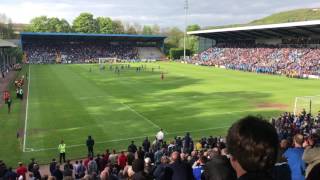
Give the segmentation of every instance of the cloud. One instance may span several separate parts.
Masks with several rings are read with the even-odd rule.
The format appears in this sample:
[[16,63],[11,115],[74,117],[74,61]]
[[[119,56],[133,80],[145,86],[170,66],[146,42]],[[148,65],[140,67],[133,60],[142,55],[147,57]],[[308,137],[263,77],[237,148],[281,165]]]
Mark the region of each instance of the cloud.
[[[70,22],[82,12],[88,12],[92,13],[96,16],[107,16],[116,19],[122,20],[128,23],[153,24],[157,24],[161,26],[177,26],[181,28],[184,26],[184,4],[185,0],[100,0],[79,0],[77,1],[69,0],[1,0],[0,9],[0,13],[4,13],[16,23],[28,23],[34,17],[44,15],[51,17],[65,18]],[[240,0],[189,0],[189,15],[188,20],[189,24],[199,24],[203,26],[221,25],[233,23],[245,23],[271,14],[276,12],[298,8],[316,7],[320,7],[320,0],[261,0],[257,1],[249,0]]]

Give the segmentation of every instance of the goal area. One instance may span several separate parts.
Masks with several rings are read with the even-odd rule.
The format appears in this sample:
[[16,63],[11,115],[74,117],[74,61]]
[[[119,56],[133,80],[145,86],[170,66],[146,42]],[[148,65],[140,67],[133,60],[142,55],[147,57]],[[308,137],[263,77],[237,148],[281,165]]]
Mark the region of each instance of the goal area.
[[302,112],[303,108],[307,113],[316,114],[320,111],[320,95],[316,95],[318,96],[305,96],[297,97],[295,98],[294,111],[293,111],[295,115],[297,115]]

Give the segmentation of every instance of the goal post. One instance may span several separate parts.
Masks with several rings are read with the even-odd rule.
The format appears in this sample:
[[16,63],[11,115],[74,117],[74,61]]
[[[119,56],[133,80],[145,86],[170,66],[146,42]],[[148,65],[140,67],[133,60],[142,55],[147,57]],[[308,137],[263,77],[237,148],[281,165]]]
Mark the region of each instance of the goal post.
[[305,96],[297,97],[295,98],[294,111],[293,111],[295,116],[296,115],[300,113],[303,109],[308,113],[314,114],[318,113],[319,110],[320,112],[320,95],[316,95],[318,96]]

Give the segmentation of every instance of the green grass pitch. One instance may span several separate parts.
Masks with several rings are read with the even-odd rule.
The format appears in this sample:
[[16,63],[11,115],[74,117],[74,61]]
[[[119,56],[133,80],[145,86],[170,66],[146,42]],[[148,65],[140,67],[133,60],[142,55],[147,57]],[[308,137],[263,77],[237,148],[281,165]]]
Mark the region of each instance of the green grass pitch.
[[[99,65],[30,65],[30,88],[26,118],[25,106],[19,101],[14,99],[13,112],[8,116],[5,107],[0,109],[0,150],[1,158],[12,165],[19,161],[27,161],[33,156],[41,163],[46,163],[58,155],[57,146],[62,138],[68,146],[67,153],[67,158],[78,158],[86,155],[85,142],[87,135],[92,135],[96,141],[95,152],[103,152],[106,148],[119,150],[126,149],[131,140],[135,140],[138,146],[146,135],[152,139],[161,126],[165,131],[166,138],[169,139],[177,135],[182,137],[188,130],[194,139],[211,135],[224,135],[232,122],[248,114],[258,114],[268,118],[287,110],[292,112],[295,96],[319,95],[320,82],[316,80],[308,80],[290,79],[283,77],[235,71],[168,62],[169,63],[146,63],[147,70],[137,73],[134,68],[142,64],[131,63],[131,69],[125,69],[118,75],[110,71],[107,64],[105,71],[99,71]],[[16,138],[16,132],[25,128],[24,123],[27,119],[25,146],[27,152],[22,152],[23,144],[23,138]],[[160,72],[165,72],[165,79],[161,81]],[[21,74],[29,70],[25,68]],[[156,69],[152,72],[152,67]]]

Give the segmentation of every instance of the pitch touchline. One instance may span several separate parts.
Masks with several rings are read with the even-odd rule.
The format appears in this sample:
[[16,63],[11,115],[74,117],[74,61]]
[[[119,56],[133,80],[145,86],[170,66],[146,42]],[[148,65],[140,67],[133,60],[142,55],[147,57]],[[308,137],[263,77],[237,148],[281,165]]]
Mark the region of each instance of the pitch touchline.
[[[96,144],[102,144],[112,142],[117,142],[131,140],[145,138],[146,136],[150,137],[155,136],[154,133],[153,135],[149,135],[139,136],[127,138],[118,139],[103,141],[96,142]],[[179,131],[166,133],[168,135],[174,135],[178,133],[187,132],[198,132],[210,130],[221,129],[227,128],[230,126],[222,126],[220,127],[208,128],[193,130],[188,131],[188,130],[183,131]],[[25,148],[28,150],[24,152],[36,152],[52,150],[57,150],[57,148],[56,147],[52,148],[41,148],[37,149],[31,148]],[[85,144],[76,144],[74,145],[69,145],[68,148],[73,148],[78,147],[85,146]]]
[[28,77],[25,78],[28,78],[27,96],[26,109],[25,117],[24,128],[23,146],[23,152],[26,152],[26,138],[27,128],[28,116],[29,100],[28,101],[29,97],[30,91],[29,92],[30,88],[31,77],[30,70],[30,65],[29,63]]

